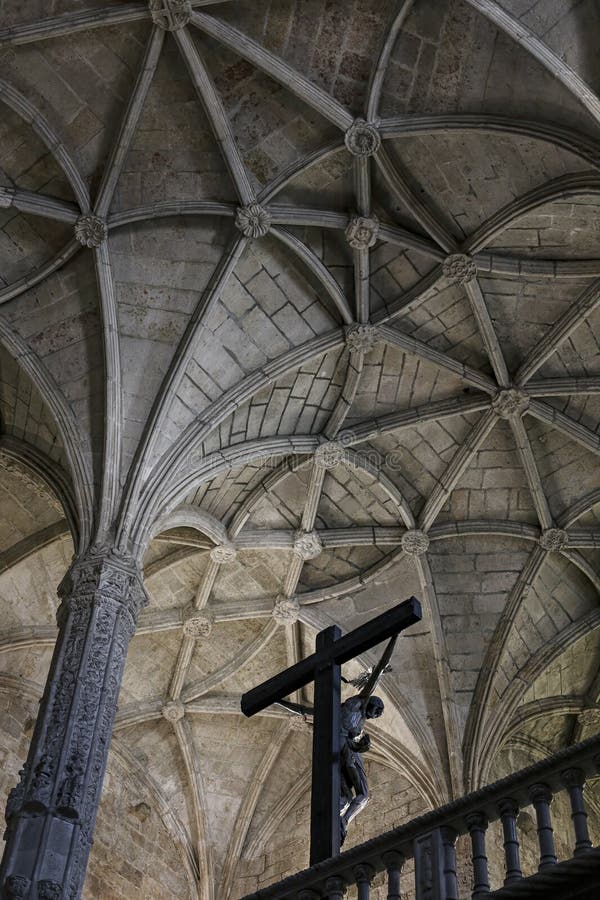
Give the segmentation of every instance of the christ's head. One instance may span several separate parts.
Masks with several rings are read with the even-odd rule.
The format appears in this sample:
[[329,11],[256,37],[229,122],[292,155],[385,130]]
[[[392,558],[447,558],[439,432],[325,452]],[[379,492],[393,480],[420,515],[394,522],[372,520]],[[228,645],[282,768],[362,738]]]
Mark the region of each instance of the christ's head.
[[366,707],[365,714],[367,719],[375,718],[379,718],[382,714],[384,710],[384,703],[380,698],[376,696],[369,697]]

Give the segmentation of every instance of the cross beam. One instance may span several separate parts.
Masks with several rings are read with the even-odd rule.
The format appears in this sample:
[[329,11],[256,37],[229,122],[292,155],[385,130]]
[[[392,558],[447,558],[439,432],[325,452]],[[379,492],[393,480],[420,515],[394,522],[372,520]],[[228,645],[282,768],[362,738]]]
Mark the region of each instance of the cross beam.
[[311,865],[339,854],[340,844],[340,751],[341,709],[341,665],[369,649],[421,620],[422,614],[420,603],[414,596],[342,637],[338,626],[331,626],[317,634],[315,653],[246,693],[241,697],[241,711],[248,717],[283,699],[314,680],[314,695],[313,750],[311,806]]

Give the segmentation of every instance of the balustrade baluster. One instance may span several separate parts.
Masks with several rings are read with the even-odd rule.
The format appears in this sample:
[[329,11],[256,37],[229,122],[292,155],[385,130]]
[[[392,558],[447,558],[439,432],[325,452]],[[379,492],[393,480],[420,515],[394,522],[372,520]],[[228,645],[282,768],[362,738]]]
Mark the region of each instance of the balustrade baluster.
[[466,823],[470,834],[472,847],[473,881],[472,900],[477,900],[490,892],[489,884],[488,865],[485,843],[485,836],[488,823],[487,817],[482,812],[473,812],[466,817]]
[[382,859],[386,867],[388,878],[388,889],[387,900],[401,900],[401,894],[400,883],[401,871],[405,861],[404,855],[397,851],[389,851],[383,855]]
[[358,891],[358,900],[369,900],[370,892],[370,885],[375,872],[374,868],[368,864],[362,864],[354,868],[353,872]]
[[501,817],[504,841],[504,847],[506,866],[506,875],[503,883],[507,885],[523,878],[520,863],[519,842],[517,836],[516,823],[516,819],[519,809],[518,804],[512,799],[506,798],[499,802],[498,807]]
[[452,827],[444,827],[440,828],[443,845],[444,877],[446,894],[445,895],[445,900],[458,900],[458,889],[456,867],[456,859],[455,842],[457,837],[457,833]]
[[325,883],[325,889],[326,893],[325,896],[330,900],[342,900],[345,890],[345,884],[344,879],[338,876],[332,876],[327,879]]
[[536,812],[538,841],[540,850],[540,859],[538,870],[543,871],[555,865],[557,861],[555,850],[550,810],[550,806],[553,796],[548,784],[538,783],[530,786],[528,793]]
[[298,892],[296,896],[298,900],[320,900],[320,893],[311,889],[303,889]]
[[571,807],[571,818],[573,823],[575,839],[574,857],[581,856],[588,852],[593,846],[589,835],[586,809],[583,794],[585,779],[585,773],[580,768],[570,768],[561,773],[563,785],[568,789]]

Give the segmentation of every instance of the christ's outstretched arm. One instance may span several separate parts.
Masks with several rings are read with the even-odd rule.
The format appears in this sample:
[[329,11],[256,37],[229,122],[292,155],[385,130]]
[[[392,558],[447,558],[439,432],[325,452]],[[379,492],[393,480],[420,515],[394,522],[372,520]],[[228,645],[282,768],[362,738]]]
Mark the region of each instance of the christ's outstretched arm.
[[388,664],[393,652],[398,636],[396,635],[390,639],[384,652],[378,663],[374,668],[367,682],[360,692],[359,696],[363,699],[367,699],[373,694]]

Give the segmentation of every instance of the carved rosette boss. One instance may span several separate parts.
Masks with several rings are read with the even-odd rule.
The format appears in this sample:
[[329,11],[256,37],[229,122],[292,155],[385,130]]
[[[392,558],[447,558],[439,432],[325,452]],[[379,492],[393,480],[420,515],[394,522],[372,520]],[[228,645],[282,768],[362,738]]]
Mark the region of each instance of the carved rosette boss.
[[212,615],[205,610],[201,611],[192,606],[186,610],[183,623],[183,632],[185,636],[196,639],[208,637],[212,631],[213,621]]
[[353,155],[359,157],[369,157],[375,154],[379,150],[381,143],[381,137],[376,127],[362,119],[356,119],[346,132],[344,138],[345,145],[348,151]]
[[293,548],[293,552],[296,556],[305,561],[313,559],[319,556],[322,551],[323,547],[319,534],[315,531],[310,532],[299,530],[295,533]]
[[473,260],[469,255],[461,253],[450,254],[445,260],[442,267],[444,276],[452,284],[465,284],[472,280],[476,275],[476,266]]
[[539,544],[544,550],[551,551],[559,551],[565,548],[568,544],[568,535],[565,530],[557,528],[548,528],[543,531],[539,539]]
[[[10,793],[6,811],[6,846],[0,895],[12,896],[17,885],[37,881],[37,897],[79,897],[84,877],[128,645],[133,634],[139,612],[148,603],[139,569],[132,559],[110,553],[102,556],[90,552],[75,561],[58,589],[61,602],[57,615],[59,630],[48,679],[28,755],[17,785]],[[52,855],[45,852],[48,844],[53,848]]]
[[424,532],[417,529],[406,531],[401,538],[401,545],[402,549],[407,555],[416,556],[420,556],[426,553],[430,544],[429,536]]
[[151,18],[154,24],[166,31],[174,32],[180,29],[189,23],[192,11],[189,0],[150,0],[149,7]]
[[314,462],[316,466],[325,469],[331,469],[344,462],[345,454],[343,446],[339,442],[330,441],[324,442],[317,447],[314,456]]
[[273,618],[278,625],[291,625],[298,621],[300,609],[299,601],[296,597],[287,598],[289,597],[279,596],[276,601],[272,612]]
[[374,246],[377,240],[379,229],[379,221],[377,217],[373,215],[370,217],[355,215],[351,217],[345,232],[345,237],[347,242],[353,249],[362,250],[368,249]]
[[256,238],[264,236],[268,231],[271,225],[271,216],[269,212],[258,204],[254,203],[244,207],[238,207],[236,211],[235,224],[239,231],[248,238]]
[[495,413],[503,418],[508,419],[514,415],[521,416],[526,412],[529,407],[529,397],[526,393],[515,388],[507,388],[498,392],[492,401],[492,407]]
[[345,339],[347,348],[352,352],[357,352],[366,353],[374,349],[379,340],[379,332],[376,326],[368,324],[353,324],[345,328]]
[[222,565],[234,561],[237,555],[237,550],[232,544],[221,544],[212,548],[210,552],[210,558],[215,564]]
[[106,222],[99,217],[93,214],[87,214],[79,217],[75,224],[75,237],[82,245],[91,248],[99,247],[106,239],[108,234],[108,228]]

